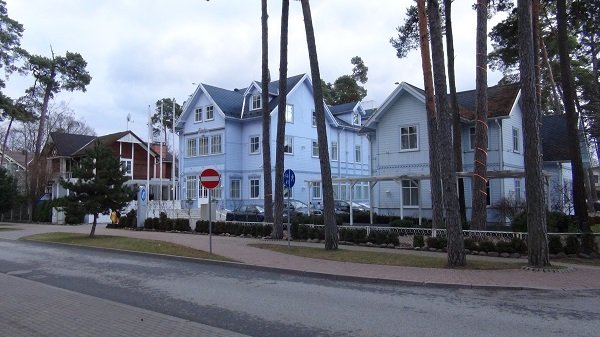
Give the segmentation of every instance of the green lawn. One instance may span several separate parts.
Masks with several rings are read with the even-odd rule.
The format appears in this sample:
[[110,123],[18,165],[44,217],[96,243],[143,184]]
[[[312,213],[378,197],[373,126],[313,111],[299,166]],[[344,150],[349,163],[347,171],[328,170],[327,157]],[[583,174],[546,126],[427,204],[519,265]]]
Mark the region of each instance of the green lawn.
[[52,242],[86,246],[126,250],[170,255],[188,257],[208,259],[224,261],[232,261],[232,260],[218,255],[210,254],[207,252],[172,243],[162,241],[131,238],[126,237],[95,235],[92,239],[86,234],[70,233],[54,232],[27,236],[22,239],[26,240]]
[[[447,264],[446,254],[442,254],[438,257],[424,256],[408,253],[400,253],[378,252],[340,249],[333,251],[328,251],[322,248],[318,248],[297,246],[287,247],[286,245],[268,244],[252,244],[251,246],[287,254],[311,258],[347,262],[399,266],[403,266],[427,268],[445,268]],[[469,260],[467,256],[467,264],[466,269],[486,270],[505,269],[518,269],[527,264],[525,263],[504,262],[500,259],[496,261]]]
[[0,231],[9,231],[20,230],[20,228],[3,227],[0,227]]
[[592,232],[596,233],[600,233],[600,224],[596,224],[592,226],[591,227]]

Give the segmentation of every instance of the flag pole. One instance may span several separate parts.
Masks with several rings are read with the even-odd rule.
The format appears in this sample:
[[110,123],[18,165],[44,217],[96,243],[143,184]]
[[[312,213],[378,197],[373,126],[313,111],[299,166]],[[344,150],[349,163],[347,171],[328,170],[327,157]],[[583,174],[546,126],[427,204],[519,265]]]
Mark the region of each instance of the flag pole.
[[173,210],[173,214],[175,214],[175,201],[176,197],[175,180],[175,133],[174,129],[176,114],[176,107],[175,98],[173,98],[172,122],[172,130],[171,128],[172,134],[172,169],[171,176],[172,190]]
[[160,153],[159,162],[160,168],[159,167],[160,180],[160,184],[159,201],[161,212],[163,209],[162,205],[163,197],[163,176],[164,178],[163,171],[163,139],[162,139],[164,128],[164,102],[161,102],[161,112],[160,119],[161,117],[160,140]]
[[150,198],[149,198],[151,193],[150,186],[150,150],[151,126],[151,114],[150,105],[148,105],[148,127],[147,134],[148,132],[147,151],[147,172],[146,181],[147,201],[148,199],[146,210],[146,218],[148,218],[148,213],[150,202]]

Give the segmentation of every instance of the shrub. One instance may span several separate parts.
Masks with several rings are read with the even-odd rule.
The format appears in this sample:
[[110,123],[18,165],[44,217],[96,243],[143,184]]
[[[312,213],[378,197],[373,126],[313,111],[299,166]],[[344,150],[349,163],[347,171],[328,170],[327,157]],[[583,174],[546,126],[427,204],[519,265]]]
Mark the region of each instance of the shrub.
[[565,251],[566,254],[577,254],[579,253],[581,249],[579,240],[576,236],[572,235],[571,235],[566,238]]
[[422,247],[425,245],[424,242],[424,237],[421,235],[414,235],[413,238],[413,247]]
[[555,235],[551,235],[548,239],[548,243],[549,253],[552,254],[557,254],[563,251],[563,245],[560,237]]
[[416,223],[410,218],[406,218],[402,219],[395,219],[390,222],[388,226],[392,227],[409,228],[418,227],[418,222]]
[[515,217],[512,222],[511,226],[513,231],[516,232],[527,232],[527,215],[525,211]]
[[594,240],[594,236],[593,235],[588,233],[584,233],[581,238],[581,248],[583,252],[587,254],[598,251],[598,249],[597,245]]
[[563,213],[554,211],[555,212],[547,212],[547,224],[548,232],[555,232],[564,233],[568,231],[569,227],[572,223],[570,216]]
[[496,248],[497,252],[502,253],[507,253],[511,254],[515,252],[514,248],[511,243],[512,242],[506,241],[500,241],[496,242]]
[[489,252],[493,252],[497,251],[497,249],[496,245],[493,241],[485,240],[480,242],[479,243],[479,249],[480,251]]
[[154,226],[154,219],[156,218],[146,218],[144,221],[144,229],[149,230],[155,229]]
[[514,252],[519,253],[524,255],[527,254],[528,250],[525,240],[519,238],[513,237],[510,242],[513,247]]
[[477,242],[473,239],[468,237],[464,239],[464,248],[469,250],[472,251],[478,251],[479,249]]
[[447,239],[444,237],[427,237],[426,242],[428,247],[438,249],[442,249],[446,248],[447,244]]
[[398,246],[399,244],[399,239],[397,234],[392,232],[387,233],[386,242],[388,244],[393,244],[391,245]]
[[198,220],[196,221],[195,232],[204,233],[208,233],[208,221],[202,220]]

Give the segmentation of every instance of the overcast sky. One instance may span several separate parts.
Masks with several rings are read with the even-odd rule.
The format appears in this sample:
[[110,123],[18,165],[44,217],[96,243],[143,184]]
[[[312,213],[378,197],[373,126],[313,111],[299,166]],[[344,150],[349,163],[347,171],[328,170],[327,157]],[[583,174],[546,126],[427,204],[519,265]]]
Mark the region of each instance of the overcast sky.
[[[6,0],[9,16],[25,26],[22,46],[31,53],[50,57],[50,45],[57,55],[64,55],[66,51],[79,52],[87,62],[92,81],[85,92],[63,93],[55,99],[68,103],[77,116],[93,127],[99,135],[126,130],[126,117],[129,112],[134,120],[128,127],[145,139],[148,106],[165,97],[172,97],[182,104],[193,92],[197,83],[205,83],[229,89],[245,87],[261,77],[260,0],[172,0],[168,1],[150,0]],[[379,106],[393,90],[396,82],[407,82],[423,88],[419,51],[414,51],[406,59],[398,59],[389,41],[396,33],[396,27],[403,22],[405,13],[412,0],[311,0],[321,75],[325,81],[332,82],[339,76],[352,73],[350,59],[359,55],[369,68],[366,100],[374,100]],[[476,0],[454,0],[453,17],[455,37],[457,85],[458,90],[474,89],[475,37],[476,12],[470,8]],[[300,1],[290,1],[288,75],[310,73]],[[278,79],[281,1],[269,1],[269,61],[272,79]],[[32,78],[12,75],[5,91],[10,97],[17,98],[34,82]],[[488,76],[490,86],[496,83],[502,75],[491,72]]]

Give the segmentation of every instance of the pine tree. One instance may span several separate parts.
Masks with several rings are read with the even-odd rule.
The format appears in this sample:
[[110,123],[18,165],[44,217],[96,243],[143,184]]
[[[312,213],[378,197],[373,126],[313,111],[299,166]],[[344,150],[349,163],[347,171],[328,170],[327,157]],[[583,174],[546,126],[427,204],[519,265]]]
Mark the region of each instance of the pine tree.
[[94,216],[90,237],[94,236],[97,220],[99,214],[107,214],[112,210],[120,210],[124,208],[129,201],[133,200],[134,194],[132,190],[124,185],[128,178],[124,175],[118,158],[114,157],[110,150],[99,142],[95,142],[92,149],[88,150],[77,166],[73,170],[73,177],[77,180],[73,182],[69,181],[61,180],[61,185],[70,190],[69,196],[65,197],[61,200],[66,210],[75,209]]

